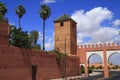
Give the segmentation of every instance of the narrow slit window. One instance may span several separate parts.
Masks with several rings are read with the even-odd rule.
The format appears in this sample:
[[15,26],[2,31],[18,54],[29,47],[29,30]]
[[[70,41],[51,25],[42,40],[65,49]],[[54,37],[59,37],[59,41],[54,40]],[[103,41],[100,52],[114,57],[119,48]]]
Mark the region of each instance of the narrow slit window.
[[61,21],[60,26],[64,26],[64,23],[62,22]]

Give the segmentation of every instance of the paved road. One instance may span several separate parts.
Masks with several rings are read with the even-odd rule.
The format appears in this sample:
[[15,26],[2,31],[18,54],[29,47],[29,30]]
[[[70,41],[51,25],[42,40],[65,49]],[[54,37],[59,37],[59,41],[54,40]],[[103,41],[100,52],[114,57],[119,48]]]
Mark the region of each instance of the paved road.
[[103,71],[101,70],[97,70],[93,71],[93,72],[91,75],[90,73],[88,78],[84,78],[84,75],[80,76],[68,77],[67,78],[67,79],[60,78],[56,79],[50,79],[53,80],[120,80],[120,71],[116,71],[114,70],[110,71],[110,78],[106,79],[104,79]]
[[106,79],[103,80],[120,80],[120,71],[110,71],[110,78]]
[[91,74],[89,74],[89,78],[77,79],[75,80],[120,80],[120,71],[118,71],[114,70],[110,71],[110,78],[104,79],[104,76],[103,71],[97,71],[99,70],[95,71]]

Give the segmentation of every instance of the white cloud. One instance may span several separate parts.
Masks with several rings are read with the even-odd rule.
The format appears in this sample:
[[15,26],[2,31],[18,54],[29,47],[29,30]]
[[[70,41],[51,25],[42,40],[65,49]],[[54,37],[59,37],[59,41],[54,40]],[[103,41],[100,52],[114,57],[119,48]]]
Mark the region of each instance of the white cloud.
[[11,25],[15,26],[15,24],[13,23],[9,23],[9,25]]
[[83,31],[82,32],[86,31],[87,33],[91,33],[92,31],[97,30],[100,26],[100,25],[103,21],[107,19],[111,19],[112,17],[112,12],[107,9],[107,8],[98,7],[96,8],[95,8],[91,10],[86,12],[83,10],[76,11],[76,12],[72,14],[72,18],[78,23],[77,26],[77,31],[79,32]]
[[42,3],[52,3],[56,2],[56,0],[43,0]]
[[96,31],[93,33],[91,37],[92,37],[92,42],[94,42],[94,43],[99,41],[100,42],[106,42],[111,41],[118,35],[120,34],[118,32],[120,31],[114,28],[104,27],[101,28],[100,28]]
[[49,38],[47,42],[46,41],[45,46],[46,50],[52,50],[54,46],[53,37],[52,37],[50,38]]
[[47,51],[55,49],[54,48],[54,32],[50,33],[52,34],[52,36],[48,36],[46,37],[47,43],[46,41],[45,46],[46,50],[49,50]]
[[118,20],[113,21],[113,26],[120,26],[120,19],[116,19]]
[[94,8],[86,12],[83,10],[74,11],[76,12],[72,14],[71,18],[75,20],[78,24],[77,25],[77,40],[78,44],[82,44],[88,42],[86,41],[84,39],[85,37],[89,37],[92,39],[89,42],[92,43],[108,42],[111,42],[116,40],[119,34],[119,31],[120,29],[118,29],[114,27],[109,27],[108,25],[102,26],[102,23],[104,23],[104,21],[108,20],[111,24],[111,20],[113,16],[113,13],[109,10],[106,8],[101,7],[98,7]]
[[42,32],[39,32],[39,39],[38,40],[42,41],[43,40],[43,36]]

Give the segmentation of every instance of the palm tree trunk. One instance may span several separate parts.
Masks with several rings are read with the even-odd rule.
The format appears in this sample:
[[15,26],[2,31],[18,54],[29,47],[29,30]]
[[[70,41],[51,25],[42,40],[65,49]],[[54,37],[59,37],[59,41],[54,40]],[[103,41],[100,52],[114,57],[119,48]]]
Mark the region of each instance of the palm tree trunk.
[[18,17],[18,21],[19,27],[20,29],[20,17]]
[[43,50],[45,50],[45,20],[43,20]]

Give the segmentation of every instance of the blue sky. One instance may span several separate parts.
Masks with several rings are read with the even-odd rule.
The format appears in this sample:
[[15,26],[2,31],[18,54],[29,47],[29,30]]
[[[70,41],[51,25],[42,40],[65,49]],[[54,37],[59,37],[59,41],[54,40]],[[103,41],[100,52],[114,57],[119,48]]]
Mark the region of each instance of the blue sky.
[[111,42],[120,42],[120,37],[119,33],[120,29],[120,8],[119,6],[120,0],[0,0],[0,2],[4,2],[6,5],[8,9],[6,16],[9,20],[9,23],[18,26],[18,17],[15,12],[15,8],[20,4],[21,4],[25,7],[26,11],[26,14],[22,17],[21,22],[21,27],[22,27],[24,31],[28,31],[29,32],[33,30],[35,30],[39,31],[40,35],[40,39],[39,39],[38,43],[42,45],[42,20],[40,17],[39,13],[40,5],[43,4],[47,4],[51,9],[51,16],[47,19],[46,24],[46,40],[45,42],[46,46],[46,50],[50,50],[54,49],[54,39],[53,41],[54,33],[54,25],[53,21],[60,16],[66,13],[78,23],[77,26],[77,41],[78,45],[81,44],[103,43],[106,42],[106,43]]

